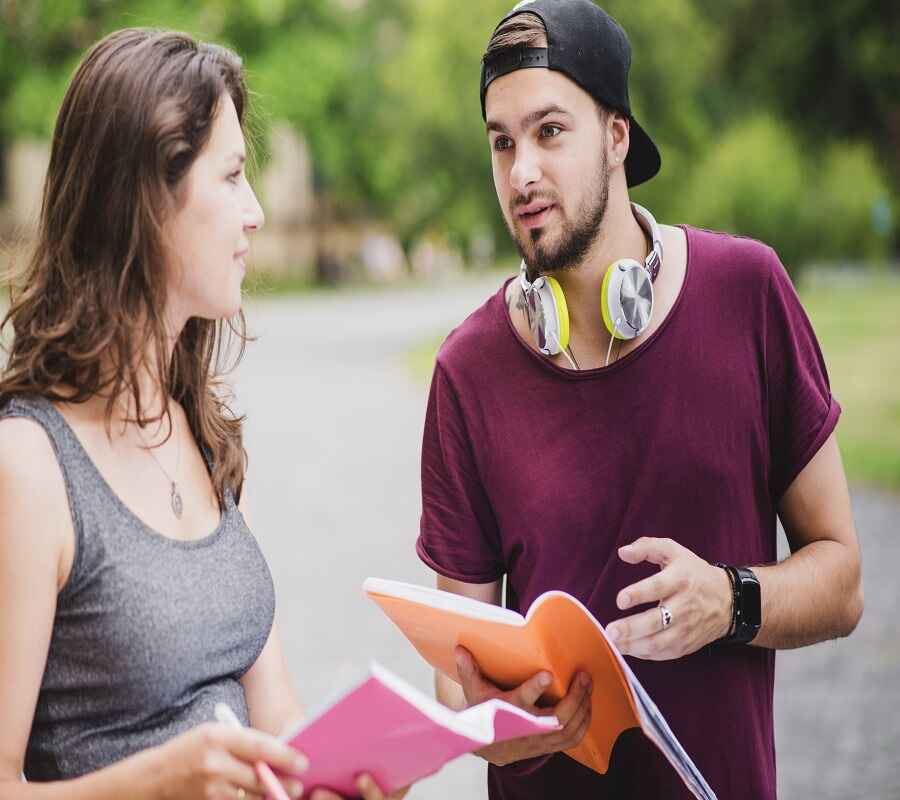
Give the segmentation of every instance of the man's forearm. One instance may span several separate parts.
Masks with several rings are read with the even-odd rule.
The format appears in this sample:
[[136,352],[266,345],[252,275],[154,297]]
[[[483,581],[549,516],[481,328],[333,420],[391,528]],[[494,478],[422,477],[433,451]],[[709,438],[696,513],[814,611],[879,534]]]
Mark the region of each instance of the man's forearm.
[[752,567],[760,582],[762,605],[762,626],[752,645],[774,649],[791,649],[849,635],[856,626],[862,613],[863,600],[858,552],[839,542],[831,540],[820,540],[808,544],[777,565]]

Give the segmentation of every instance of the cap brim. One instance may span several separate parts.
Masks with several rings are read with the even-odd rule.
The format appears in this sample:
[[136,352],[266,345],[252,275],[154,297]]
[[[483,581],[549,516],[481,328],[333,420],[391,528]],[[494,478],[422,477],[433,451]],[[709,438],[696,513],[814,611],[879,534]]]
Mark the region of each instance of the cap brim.
[[625,163],[626,179],[628,187],[633,187],[646,181],[655,176],[659,171],[661,166],[661,156],[656,146],[634,117],[630,118],[629,150]]

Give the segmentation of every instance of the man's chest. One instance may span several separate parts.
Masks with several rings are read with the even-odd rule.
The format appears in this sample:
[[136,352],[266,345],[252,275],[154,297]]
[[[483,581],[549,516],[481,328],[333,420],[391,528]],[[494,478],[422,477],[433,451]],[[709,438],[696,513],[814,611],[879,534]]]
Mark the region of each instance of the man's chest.
[[764,383],[736,365],[725,370],[696,347],[678,359],[648,352],[619,375],[584,381],[536,381],[505,397],[493,396],[469,427],[481,479],[508,553],[551,549],[570,553],[572,559],[608,555],[615,547],[643,535],[687,537],[698,527],[707,529],[736,528],[746,509],[759,509],[766,499],[768,444]]

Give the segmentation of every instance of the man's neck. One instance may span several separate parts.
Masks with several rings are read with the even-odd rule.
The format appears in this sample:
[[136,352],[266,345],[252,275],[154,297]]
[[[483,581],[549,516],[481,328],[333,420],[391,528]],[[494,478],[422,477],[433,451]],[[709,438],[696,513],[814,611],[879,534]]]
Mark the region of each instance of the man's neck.
[[582,263],[575,268],[552,273],[563,288],[568,308],[572,337],[592,346],[608,343],[610,337],[599,312],[600,292],[604,276],[610,264],[619,259],[632,258],[643,263],[648,253],[649,246],[646,235],[635,218],[627,198],[623,202],[608,206],[599,235]]

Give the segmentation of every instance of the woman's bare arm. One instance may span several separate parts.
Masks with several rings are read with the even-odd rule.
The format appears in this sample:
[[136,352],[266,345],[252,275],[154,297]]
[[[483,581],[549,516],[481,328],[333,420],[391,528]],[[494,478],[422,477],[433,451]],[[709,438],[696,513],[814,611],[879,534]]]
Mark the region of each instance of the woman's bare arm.
[[[284,654],[278,627],[275,623],[263,650],[255,663],[241,679],[245,694],[252,727],[278,736],[290,725],[302,719],[303,714]],[[239,507],[249,528],[246,483],[242,491]]]

